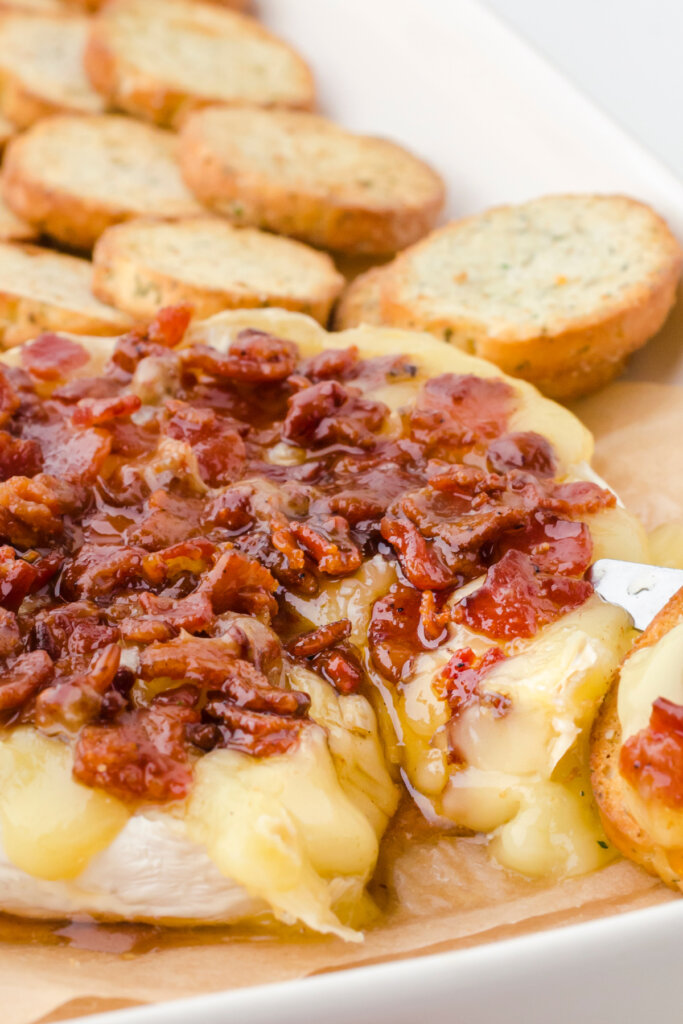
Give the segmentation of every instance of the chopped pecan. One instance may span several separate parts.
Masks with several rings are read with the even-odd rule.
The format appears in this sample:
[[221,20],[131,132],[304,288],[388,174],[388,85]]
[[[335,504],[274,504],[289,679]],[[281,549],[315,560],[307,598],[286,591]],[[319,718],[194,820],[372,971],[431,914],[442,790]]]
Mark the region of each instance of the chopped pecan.
[[56,683],[41,692],[36,699],[35,710],[35,720],[38,727],[47,732],[66,730],[70,732],[74,732],[96,717],[101,707],[104,696],[113,683],[120,664],[121,648],[116,644],[110,644],[94,655],[88,668],[85,672]]
[[0,366],[0,427],[5,427],[9,422],[14,414],[19,408],[21,404],[21,400],[10,379],[6,368]]
[[210,702],[204,711],[219,723],[218,730],[220,737],[216,745],[238,750],[256,757],[266,757],[285,753],[298,743],[303,729],[311,725],[307,720],[279,715],[246,710],[238,707],[228,700]]
[[277,581],[268,569],[255,560],[230,547],[221,555],[216,564],[206,575],[200,585],[200,589],[208,593],[211,599],[214,611],[218,614],[228,611],[241,611],[272,616],[277,612],[277,602],[273,596],[278,586]]
[[34,651],[19,656],[8,668],[6,674],[0,678],[0,711],[11,711],[17,709],[42,688],[49,680],[53,673],[53,664],[48,654],[43,651]]
[[21,636],[17,619],[14,613],[4,608],[0,608],[0,657],[5,658],[19,651],[22,645]]
[[338,443],[367,448],[375,442],[375,433],[382,427],[388,412],[387,407],[381,403],[362,398],[357,389],[349,389],[334,381],[324,381],[295,393],[289,400],[289,408],[282,429],[282,437],[294,443],[313,447]]
[[33,477],[43,470],[43,459],[41,447],[36,441],[12,437],[7,431],[0,431],[0,480],[4,481],[13,476],[20,475],[27,477]]
[[440,590],[453,585],[455,581],[453,573],[447,568],[433,543],[428,543],[414,524],[408,520],[386,516],[381,521],[381,534],[394,548],[403,571],[410,582],[419,589],[428,590]]
[[30,478],[23,476],[13,476],[9,480],[0,482],[0,536],[20,547],[29,547],[50,540],[61,533],[63,528],[62,518],[65,508],[61,498],[62,487],[56,479],[43,474]]
[[181,629],[192,634],[209,630],[214,622],[214,615],[210,599],[206,593],[197,591],[184,598],[177,599],[146,593],[140,594],[140,602],[145,614],[124,619],[121,626],[123,637],[134,642],[148,643],[173,639]]
[[314,520],[307,522],[291,521],[289,525],[293,535],[312,557],[320,571],[330,575],[346,575],[356,571],[363,561],[360,550],[351,538],[347,521],[342,516],[332,516],[323,520]]
[[312,631],[300,635],[287,644],[287,650],[293,657],[310,657],[329,647],[333,646],[348,637],[351,632],[351,622],[347,619],[342,619],[324,625]]
[[222,702],[226,697],[237,706],[249,710],[298,717],[305,716],[310,706],[310,697],[303,692],[284,689],[270,685],[266,677],[249,662],[236,658],[230,667],[229,673],[220,686],[220,696],[210,692],[207,706]]
[[230,345],[226,354],[222,355],[212,348],[201,346],[193,346],[181,354],[184,367],[201,371],[220,380],[251,384],[261,384],[274,383],[285,380],[294,371],[298,355],[298,348],[291,342],[257,330],[246,329],[240,332]]
[[65,596],[76,598],[99,598],[110,594],[119,587],[126,585],[133,585],[143,577],[142,565],[146,552],[139,548],[101,544],[84,544],[66,568],[62,576],[62,589]]
[[168,400],[165,405],[171,417],[163,428],[165,435],[189,444],[195,454],[203,481],[211,487],[218,487],[235,481],[241,476],[246,457],[246,450],[238,421],[218,415],[211,409],[198,408],[176,400]]
[[140,674],[143,679],[166,678],[188,680],[218,689],[231,672],[237,650],[229,641],[218,638],[193,638],[179,637],[166,643],[152,644],[141,651],[140,659]]
[[213,561],[212,557],[216,551],[216,545],[204,538],[200,537],[192,540],[183,541],[159,551],[145,556],[142,563],[144,576],[154,585],[158,585],[173,581],[185,573],[199,575],[207,570]]
[[311,667],[322,675],[340,694],[350,694],[358,691],[364,678],[364,674],[357,651],[349,644],[342,644],[322,651],[312,659]]

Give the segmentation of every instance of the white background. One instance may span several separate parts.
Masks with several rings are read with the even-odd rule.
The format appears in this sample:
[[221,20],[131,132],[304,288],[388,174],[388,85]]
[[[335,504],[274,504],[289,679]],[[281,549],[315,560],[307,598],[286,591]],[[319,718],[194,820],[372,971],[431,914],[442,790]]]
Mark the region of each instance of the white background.
[[604,109],[616,121],[683,179],[683,0],[517,0],[485,0],[487,6],[523,35],[534,47]]

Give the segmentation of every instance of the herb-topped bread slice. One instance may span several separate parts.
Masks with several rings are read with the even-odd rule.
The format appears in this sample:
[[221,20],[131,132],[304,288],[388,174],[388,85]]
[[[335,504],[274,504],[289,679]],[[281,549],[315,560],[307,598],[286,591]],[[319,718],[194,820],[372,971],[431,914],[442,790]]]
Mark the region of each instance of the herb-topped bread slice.
[[211,102],[310,109],[314,104],[314,82],[308,65],[291,47],[267,31],[254,20],[216,4],[192,0],[111,0],[94,19],[85,59],[85,67],[95,87],[114,105],[140,117],[168,126],[189,109]]
[[9,12],[0,14],[0,112],[21,128],[53,113],[97,114],[104,110],[104,101],[90,84],[83,68],[83,55],[89,22],[87,18],[77,16],[37,15],[33,13]]
[[344,282],[329,256],[295,241],[248,228],[236,228],[218,217],[199,217],[171,223],[141,219],[114,226],[106,231],[95,246],[93,288],[100,298],[140,318],[152,317],[160,306],[181,302],[192,303],[196,316],[208,316],[227,308],[276,306],[309,314],[324,323]]
[[553,398],[576,398],[606,384],[622,369],[625,358],[659,330],[673,304],[682,261],[681,248],[664,221],[648,207],[624,196],[566,195],[541,198],[519,206],[500,207],[446,226],[399,256],[380,276],[355,281],[343,301],[342,326],[349,326],[366,316],[369,306],[380,311],[375,322],[426,330],[462,348],[491,360],[507,372],[530,380]]
[[106,115],[91,117],[57,115],[36,124],[8,145],[1,175],[3,196],[13,211],[59,242],[79,249],[89,249],[104,230],[112,224],[141,214],[171,219],[195,215],[202,210],[182,181],[176,160],[177,140],[173,134],[122,116]]
[[425,163],[394,142],[352,133],[322,117],[305,112],[232,109],[213,107],[192,114],[181,131],[181,166],[187,183],[204,203],[239,224],[253,225],[296,237],[317,246],[345,252],[375,254],[390,253],[419,239],[432,227],[444,202],[444,186],[440,177]]
[[3,347],[10,347],[32,338],[44,331],[67,332],[96,335],[117,335],[132,325],[128,315],[97,300],[91,290],[91,264],[87,261],[34,246],[15,245],[2,242],[0,246],[0,342]]

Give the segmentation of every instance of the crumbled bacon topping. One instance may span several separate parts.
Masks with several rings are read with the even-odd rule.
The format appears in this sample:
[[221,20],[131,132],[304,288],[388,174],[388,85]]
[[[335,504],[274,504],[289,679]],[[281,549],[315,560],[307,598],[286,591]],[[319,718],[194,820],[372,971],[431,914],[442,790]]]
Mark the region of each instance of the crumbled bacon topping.
[[[585,599],[591,587],[580,578],[592,557],[590,530],[581,519],[614,502],[613,496],[591,483],[557,481],[557,456],[540,435],[508,430],[516,392],[497,379],[445,373],[420,384],[414,361],[401,353],[363,360],[355,348],[332,349],[303,360],[293,342],[254,330],[242,330],[225,351],[184,342],[192,310],[178,305],[119,339],[103,373],[94,375],[86,345],[49,333],[22,348],[22,369],[0,369],[0,724],[29,723],[74,745],[74,777],[130,801],[168,801],[188,795],[194,759],[219,746],[260,757],[284,753],[310,728],[309,697],[289,688],[289,674],[296,661],[347,695],[365,687],[365,662],[352,642],[347,618],[309,630],[287,597],[316,597],[333,577],[349,577],[377,553],[395,564],[400,580],[374,604],[368,629],[372,667],[399,686],[422,652],[442,645],[455,619],[500,640],[528,635]],[[475,684],[490,663],[472,664],[447,667],[442,683],[454,714],[478,693]],[[393,381],[413,381],[417,392],[413,405],[392,413],[375,395]],[[459,602],[452,597],[457,586],[478,576],[487,577],[478,590]]]

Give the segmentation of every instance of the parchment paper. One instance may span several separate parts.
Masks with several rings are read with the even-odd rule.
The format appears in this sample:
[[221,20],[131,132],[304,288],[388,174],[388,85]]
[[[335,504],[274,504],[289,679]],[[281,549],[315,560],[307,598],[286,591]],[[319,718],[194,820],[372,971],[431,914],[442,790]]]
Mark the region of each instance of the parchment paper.
[[[196,944],[202,933],[176,937],[177,945],[137,954],[126,952],[136,931],[132,926],[108,926],[96,940],[110,952],[0,940],[0,1002],[3,1024],[36,1024],[148,1002],[301,977],[352,966],[465,947],[668,901],[678,897],[640,869],[620,859],[597,873],[556,883],[527,881],[491,863],[481,840],[449,837],[430,830],[407,800],[386,837],[374,891],[384,910],[359,947],[336,940],[292,934],[279,938],[239,935],[211,944]],[[597,437],[595,466],[650,528],[670,519],[683,518],[683,476],[680,472],[680,441],[683,436],[683,389],[665,385],[618,383],[575,407]]]

